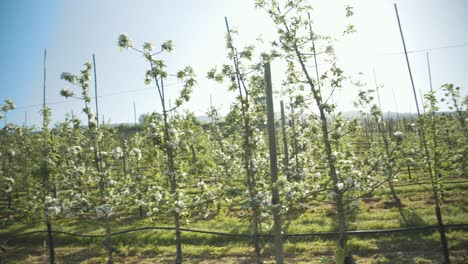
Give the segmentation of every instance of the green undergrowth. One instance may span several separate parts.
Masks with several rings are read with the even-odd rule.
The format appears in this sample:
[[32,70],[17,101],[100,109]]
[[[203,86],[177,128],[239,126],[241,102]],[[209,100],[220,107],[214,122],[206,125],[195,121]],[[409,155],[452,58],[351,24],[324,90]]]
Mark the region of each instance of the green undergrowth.
[[[433,200],[431,196],[430,185],[396,186],[397,193],[403,205],[400,211],[393,203],[389,190],[385,188],[378,189],[372,196],[365,197],[360,201],[358,210],[348,221],[348,230],[369,230],[431,225],[436,225]],[[349,247],[358,263],[437,263],[442,261],[438,231],[434,230],[404,232],[386,234],[349,235]],[[183,248],[184,256],[188,263],[250,263],[253,251],[250,237],[234,237],[188,232],[182,232]],[[163,230],[144,230],[111,237],[112,241],[117,250],[116,257],[117,263],[172,263],[175,252],[175,236],[173,231]],[[336,236],[302,236],[284,238],[284,250],[288,263],[332,263]],[[313,202],[303,211],[289,213],[283,217],[283,230],[285,234],[297,234],[336,231],[334,209],[331,205]],[[103,245],[104,237],[92,238],[55,234],[54,239],[57,250],[57,259],[59,263],[105,263],[106,255]],[[182,227],[186,228],[238,234],[250,234],[250,229],[248,212],[240,208],[234,208],[230,210],[222,210],[218,213],[213,211],[207,219],[202,218],[203,214],[195,212],[183,222]],[[46,253],[44,248],[45,232],[16,238],[0,238],[0,242],[7,250],[1,257],[11,263],[43,263]],[[466,223],[468,218],[468,183],[446,184],[442,213],[446,224]],[[77,218],[73,219],[59,218],[54,220],[54,230],[83,234],[104,234],[103,222],[98,219]],[[111,228],[113,232],[147,226],[171,226],[171,217],[163,215],[151,221],[147,219],[139,220],[136,209],[133,213],[119,214],[112,221]],[[468,255],[468,229],[449,228],[447,236],[454,263],[463,263]],[[2,237],[22,233],[45,229],[44,224],[23,222],[3,227],[0,231]],[[267,263],[273,260],[272,238],[262,237],[262,254]],[[263,225],[262,233],[269,233],[271,226]],[[220,262],[208,262],[216,259]]]

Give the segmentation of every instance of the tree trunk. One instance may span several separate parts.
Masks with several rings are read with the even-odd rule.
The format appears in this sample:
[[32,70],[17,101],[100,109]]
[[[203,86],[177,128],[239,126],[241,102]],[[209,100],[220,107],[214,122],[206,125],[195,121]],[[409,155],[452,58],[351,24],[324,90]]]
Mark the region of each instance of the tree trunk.
[[49,252],[49,262],[50,264],[54,264],[55,262],[55,251],[54,247],[52,229],[52,225],[49,217],[48,216],[46,221],[47,229],[48,240]]
[[113,264],[113,254],[114,248],[113,250],[111,239],[111,235],[110,220],[108,215],[106,213],[105,220],[105,243],[107,248],[108,254],[108,264]]
[[[177,187],[175,171],[174,156],[173,150],[170,145],[171,139],[169,131],[168,114],[165,108],[164,103],[163,106],[164,132],[165,138],[166,150],[168,162],[168,166],[170,186],[170,193],[175,196],[175,200],[178,201],[178,195],[176,195]],[[176,240],[176,258],[175,263],[178,264],[182,263],[182,250],[180,226],[180,215],[176,212],[174,212],[174,220]]]

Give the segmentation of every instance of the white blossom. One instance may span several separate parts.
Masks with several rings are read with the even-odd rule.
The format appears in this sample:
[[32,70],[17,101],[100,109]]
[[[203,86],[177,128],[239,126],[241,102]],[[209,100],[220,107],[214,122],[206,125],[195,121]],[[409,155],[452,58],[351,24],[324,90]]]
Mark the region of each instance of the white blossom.
[[340,190],[342,190],[344,186],[344,183],[340,182],[339,181],[336,185],[336,187]]
[[185,203],[183,201],[179,200],[177,200],[176,202],[175,200],[174,210],[177,214],[181,214],[184,211],[185,207]]
[[73,91],[66,87],[64,88],[60,91],[60,95],[66,98],[71,97],[74,95]]
[[9,155],[13,157],[17,154],[16,153],[15,150],[11,149],[9,149],[8,152]]
[[5,100],[6,105],[10,108],[8,109],[15,109],[16,107],[13,102],[13,100],[8,98],[8,99]]
[[95,211],[98,216],[98,217],[105,216],[110,216],[114,214],[112,206],[108,204],[103,204],[105,205],[97,206],[95,209]]
[[12,184],[16,183],[15,182],[15,180],[14,179],[10,177],[7,177],[4,179]]
[[69,147],[67,151],[69,155],[75,156],[79,154],[79,152],[80,154],[82,150],[80,146],[74,146],[70,148]]
[[404,139],[404,135],[401,131],[397,131],[393,133],[393,135],[396,139],[400,141]]
[[153,122],[152,122],[148,124],[149,126],[150,127],[154,129],[156,129],[156,124]]
[[133,42],[129,37],[127,34],[124,33],[120,35],[118,39],[118,47],[123,48],[129,48],[133,47]]
[[50,216],[59,214],[61,210],[60,205],[57,199],[50,196],[46,196],[45,199],[46,214]]
[[203,189],[207,188],[206,187],[206,184],[202,181],[201,181],[197,183],[197,187]]
[[177,143],[173,141],[169,143],[169,148],[173,150],[175,150],[177,147]]
[[142,154],[141,150],[137,148],[133,148],[130,152],[130,155],[135,156],[136,156],[137,160],[141,160],[142,156]]
[[117,159],[122,158],[124,155],[123,151],[121,147],[117,147],[113,149],[112,154],[116,160]]
[[54,161],[49,157],[48,156],[45,160],[48,166],[53,167],[56,165]]
[[194,200],[194,204],[197,205],[202,203],[201,198],[198,196],[196,196]]
[[173,50],[174,44],[173,46],[173,41],[171,40],[167,40],[169,41],[165,41],[163,44],[162,42],[161,49],[169,52]]
[[61,79],[69,82],[73,84],[76,84],[77,80],[77,77],[76,76],[72,74],[67,72],[63,72],[60,77]]

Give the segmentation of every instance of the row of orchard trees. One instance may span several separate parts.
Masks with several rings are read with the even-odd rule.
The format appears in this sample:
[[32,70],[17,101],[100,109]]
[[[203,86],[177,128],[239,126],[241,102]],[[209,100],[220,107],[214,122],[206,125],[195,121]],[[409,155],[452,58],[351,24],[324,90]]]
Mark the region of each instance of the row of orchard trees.
[[[166,64],[159,55],[173,50],[172,41],[163,42],[157,52],[151,43],[144,43],[139,50],[125,33],[118,38],[118,47],[141,54],[148,65],[144,83],[155,85],[162,112],[147,115],[140,131],[131,137],[126,137],[107,127],[100,125],[93,111],[89,87],[92,65],[87,62],[80,74],[62,73],[61,78],[71,86],[60,90],[61,96],[82,99],[86,121],[73,116],[49,130],[50,110],[45,105],[42,112],[44,119],[42,133],[35,133],[29,129],[8,125],[2,130],[0,149],[2,163],[0,195],[8,201],[2,221],[9,222],[15,219],[44,219],[49,232],[50,262],[54,262],[52,229],[56,217],[88,217],[102,222],[106,236],[103,244],[108,251],[108,262],[112,263],[115,249],[112,245],[110,222],[119,214],[135,209],[140,218],[171,217],[175,231],[176,263],[182,263],[181,220],[197,210],[207,215],[240,204],[251,214],[252,242],[256,262],[260,263],[262,244],[259,237],[262,224],[270,227],[274,213],[281,213],[283,220],[292,217],[291,211],[301,212],[312,199],[327,202],[336,206],[336,229],[340,234],[337,242],[336,259],[338,263],[350,262],[352,258],[347,246],[347,224],[357,208],[359,199],[381,186],[388,186],[403,221],[408,221],[392,182],[408,167],[430,168],[436,199],[443,201],[443,175],[448,172],[467,176],[467,136],[467,99],[461,100],[460,89],[448,84],[443,86],[444,100],[454,111],[443,116],[438,113],[438,103],[434,92],[427,95],[426,113],[420,119],[385,121],[381,111],[375,103],[373,92],[360,83],[346,76],[336,62],[332,38],[316,33],[310,13],[313,9],[304,1],[257,1],[256,5],[267,12],[277,28],[278,39],[272,42],[272,51],[259,54],[253,45],[238,49],[236,41],[237,32],[227,26],[226,43],[228,62],[208,72],[208,78],[224,84],[237,96],[228,115],[222,118],[215,109],[210,109],[211,122],[203,127],[192,114],[182,114],[176,110],[190,98],[191,90],[196,83],[194,70],[189,66],[173,74],[167,72]],[[263,100],[265,85],[262,64],[276,59],[286,63],[281,90],[290,110],[287,118],[282,111],[280,140],[277,145],[281,155],[280,176],[274,187],[280,191],[279,204],[272,200],[266,129],[266,108]],[[360,90],[354,102],[363,115],[355,120],[348,120],[341,116],[331,98],[344,88]],[[173,75],[183,86],[173,108],[169,103],[164,82]],[[429,131],[424,139],[429,151],[423,151],[420,130]],[[3,113],[14,108],[13,103],[8,99],[2,107]],[[347,25],[344,31],[345,36],[354,32],[353,25]],[[351,20],[353,8],[345,7],[345,16]],[[317,62],[328,62],[319,68]]]

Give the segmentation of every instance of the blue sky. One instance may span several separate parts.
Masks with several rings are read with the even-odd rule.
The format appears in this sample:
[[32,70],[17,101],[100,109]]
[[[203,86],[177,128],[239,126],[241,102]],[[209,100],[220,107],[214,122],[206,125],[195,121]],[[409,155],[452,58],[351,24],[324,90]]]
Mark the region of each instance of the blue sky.
[[[137,115],[160,109],[155,90],[144,85],[144,72],[147,66],[143,58],[131,51],[120,51],[115,44],[119,33],[128,33],[137,46],[149,41],[156,45],[171,38],[175,44],[174,52],[164,56],[171,72],[191,64],[200,79],[194,91],[192,101],[184,107],[201,116],[207,111],[211,94],[215,106],[226,112],[235,95],[227,92],[226,88],[203,78],[212,66],[227,63],[224,40],[225,29],[224,16],[228,17],[231,25],[240,31],[240,44],[255,44],[255,40],[261,33],[266,41],[274,39],[274,31],[271,23],[262,11],[253,9],[253,0],[205,0],[193,1],[187,0],[159,1],[81,0],[63,1],[5,0],[0,2],[0,33],[2,37],[0,52],[0,99],[13,98],[18,108],[8,114],[8,122],[23,124],[26,111],[29,125],[37,125],[41,122],[39,112],[42,99],[42,64],[44,47],[48,50],[47,67],[47,101],[52,109],[54,122],[63,120],[66,113],[80,114],[83,103],[72,99],[66,100],[59,96],[59,91],[67,84],[59,79],[60,72],[77,73],[85,61],[92,61],[92,54],[96,54],[100,107],[100,114],[113,123],[133,122],[133,101],[137,106]],[[373,87],[372,69],[376,69],[377,81],[385,86],[381,91],[383,111],[414,111],[414,104],[403,54],[388,54],[402,52],[402,47],[392,1],[383,0],[379,1],[364,0],[360,1],[312,1],[316,9],[317,27],[324,32],[333,32],[341,29],[341,20],[344,4],[349,3],[355,7],[355,16],[352,21],[356,26],[358,33],[337,43],[340,63],[349,75],[363,71],[365,80]],[[408,50],[422,50],[468,43],[468,0],[436,1],[415,0],[411,1],[397,1]],[[463,93],[467,94],[468,45],[429,51],[433,81],[435,88],[449,81],[461,87]],[[425,52],[410,53],[410,58],[417,89],[424,92],[429,90]],[[358,90],[347,88],[335,99],[343,110],[352,110],[352,99]],[[280,63],[273,63],[275,89],[282,78]],[[167,80],[169,92],[174,99],[180,85],[176,80]]]

